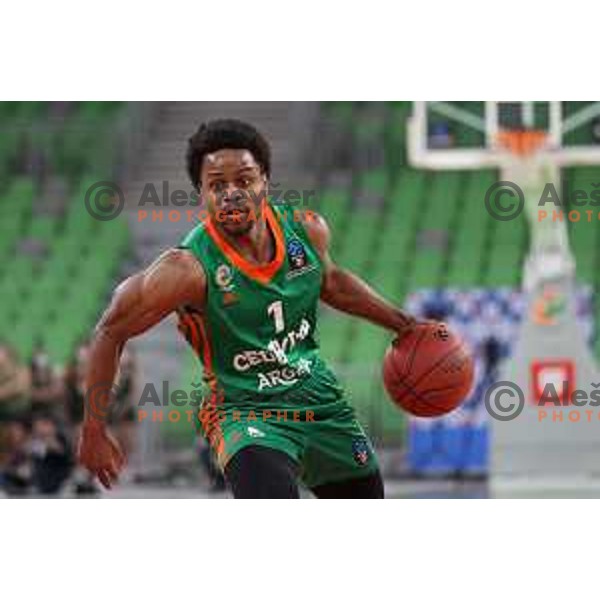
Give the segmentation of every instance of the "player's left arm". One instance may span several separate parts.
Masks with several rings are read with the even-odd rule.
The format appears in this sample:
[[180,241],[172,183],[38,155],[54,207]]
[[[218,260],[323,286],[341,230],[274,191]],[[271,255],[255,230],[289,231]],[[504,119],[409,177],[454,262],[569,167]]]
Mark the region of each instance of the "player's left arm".
[[366,319],[372,323],[380,326],[402,335],[415,327],[416,319],[384,298],[359,277],[335,263],[332,259],[329,252],[331,234],[328,225],[323,217],[312,211],[305,211],[303,223],[308,236],[319,255],[324,267],[323,279],[321,291],[321,300],[330,306],[345,313]]

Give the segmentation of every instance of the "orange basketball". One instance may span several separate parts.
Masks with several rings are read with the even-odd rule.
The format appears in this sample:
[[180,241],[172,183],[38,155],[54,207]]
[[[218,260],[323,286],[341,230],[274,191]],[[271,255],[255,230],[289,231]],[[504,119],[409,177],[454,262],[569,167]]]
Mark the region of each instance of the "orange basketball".
[[389,347],[383,360],[383,378],[386,389],[394,403],[411,414],[420,417],[434,417],[446,414],[457,408],[470,392],[474,376],[474,366],[472,356],[461,338],[448,329],[446,324],[439,322],[419,323],[414,330]]

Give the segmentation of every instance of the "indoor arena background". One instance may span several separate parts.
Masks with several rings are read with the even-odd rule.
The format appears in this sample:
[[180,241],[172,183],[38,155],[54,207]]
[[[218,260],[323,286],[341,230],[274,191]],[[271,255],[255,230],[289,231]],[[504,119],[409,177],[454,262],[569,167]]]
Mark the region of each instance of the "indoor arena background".
[[[96,495],[99,490],[74,464],[73,449],[83,404],[81,374],[86,362],[86,343],[116,284],[177,243],[193,226],[197,207],[185,169],[186,141],[202,121],[220,117],[233,117],[252,122],[273,144],[273,193],[295,190],[303,206],[323,213],[331,226],[333,259],[359,274],[388,298],[420,316],[445,320],[468,340],[476,359],[476,383],[464,406],[442,420],[412,421],[389,401],[381,380],[381,362],[392,336],[381,329],[321,307],[319,336],[323,354],[343,381],[361,422],[377,445],[390,496],[487,496],[490,459],[490,417],[483,403],[484,392],[511,354],[526,303],[521,287],[523,263],[528,246],[528,230],[522,218],[508,224],[489,218],[483,199],[498,176],[494,169],[424,170],[410,165],[407,138],[412,102],[2,102],[0,110],[0,399],[19,396],[28,412],[27,418],[1,424],[2,488],[7,495]],[[207,449],[184,413],[160,401],[174,390],[192,390],[201,379],[202,369],[177,331],[173,318],[128,345],[120,374],[121,406],[112,425],[131,455],[122,484],[109,497],[197,497],[226,495]],[[599,281],[597,224],[578,224],[572,248],[577,261],[577,319],[596,357],[600,348],[597,328],[600,306],[595,298]],[[444,147],[470,146],[472,131],[440,122],[428,134]],[[600,144],[600,133],[592,125],[578,133],[590,144]],[[139,411],[140,397],[144,396],[144,414]],[[473,110],[465,101],[457,109]]]

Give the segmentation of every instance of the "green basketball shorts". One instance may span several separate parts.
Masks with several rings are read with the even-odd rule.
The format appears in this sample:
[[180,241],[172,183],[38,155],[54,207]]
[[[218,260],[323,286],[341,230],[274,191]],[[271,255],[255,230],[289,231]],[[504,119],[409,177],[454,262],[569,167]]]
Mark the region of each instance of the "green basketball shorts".
[[223,470],[229,460],[238,452],[248,446],[263,446],[284,452],[299,464],[302,483],[308,488],[344,480],[363,477],[378,470],[377,458],[371,444],[348,403],[343,399],[305,403],[301,406],[292,406],[277,398],[271,398],[262,402],[227,402],[227,406],[213,410],[203,407],[198,416],[200,426],[216,453],[219,464]]

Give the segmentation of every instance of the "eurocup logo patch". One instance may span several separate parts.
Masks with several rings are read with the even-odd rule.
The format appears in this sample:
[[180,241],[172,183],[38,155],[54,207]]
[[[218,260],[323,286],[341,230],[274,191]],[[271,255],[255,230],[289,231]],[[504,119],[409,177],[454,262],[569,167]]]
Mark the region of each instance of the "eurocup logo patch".
[[363,466],[368,463],[370,450],[368,444],[365,438],[355,438],[352,443],[352,451],[355,462],[359,465]]
[[287,247],[287,251],[289,264],[291,270],[295,270],[300,269],[306,266],[307,262],[306,252],[304,246],[298,239],[293,239],[288,242]]
[[217,269],[215,275],[215,281],[218,287],[225,291],[229,288],[232,281],[233,277],[230,267],[222,263]]
[[238,302],[239,298],[237,294],[233,292],[235,287],[233,280],[233,273],[231,268],[227,264],[222,264],[216,269],[215,276],[215,282],[222,294],[222,302],[224,306],[229,306]]

